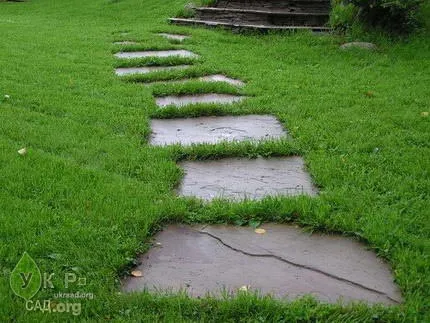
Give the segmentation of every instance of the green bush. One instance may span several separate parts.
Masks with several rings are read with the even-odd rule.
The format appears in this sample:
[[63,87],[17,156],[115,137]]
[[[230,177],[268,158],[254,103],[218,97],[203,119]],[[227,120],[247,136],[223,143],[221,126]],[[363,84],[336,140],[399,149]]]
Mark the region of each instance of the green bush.
[[359,8],[359,15],[362,20],[374,27],[381,27],[387,31],[399,33],[408,33],[420,26],[420,22],[418,18],[418,14],[420,7],[424,0],[350,0],[350,2]]
[[330,16],[329,25],[334,29],[343,32],[351,28],[354,23],[355,23],[357,19],[358,9],[357,7],[350,3],[349,4],[345,4],[340,1],[334,1],[332,5],[332,10]]

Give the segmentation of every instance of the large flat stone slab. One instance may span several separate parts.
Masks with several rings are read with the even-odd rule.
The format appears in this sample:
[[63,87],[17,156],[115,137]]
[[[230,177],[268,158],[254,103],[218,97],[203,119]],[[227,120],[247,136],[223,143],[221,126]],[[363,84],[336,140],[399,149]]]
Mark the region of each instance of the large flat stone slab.
[[317,190],[312,183],[311,177],[307,172],[302,158],[294,156],[292,157],[271,158],[267,159],[259,158],[255,159],[235,158],[229,158],[211,161],[189,161],[183,162],[179,165],[184,169],[185,175],[178,191],[180,195],[200,198],[206,200],[211,200],[215,198],[222,198],[234,200],[253,199],[261,199],[267,196],[279,196],[316,195]]
[[125,52],[121,52],[114,54],[115,57],[123,59],[143,58],[148,57],[192,57],[190,58],[198,57],[198,55],[187,50],[164,50],[160,51],[145,51]]
[[180,34],[164,33],[160,33],[156,34],[158,35],[165,38],[172,40],[180,41],[181,42],[185,40],[186,39],[190,38],[189,36]]
[[176,65],[174,66],[158,66],[138,67],[116,68],[115,73],[120,76],[134,74],[146,74],[150,73],[167,71],[172,70],[178,70],[185,69],[190,67],[190,65]]
[[187,105],[203,103],[204,104],[215,104],[213,103],[222,104],[230,104],[241,101],[246,98],[244,96],[240,96],[228,94],[222,94],[210,93],[208,94],[182,95],[180,96],[170,96],[160,97],[156,98],[156,104],[160,107],[165,107],[171,105],[175,106],[180,107]]
[[224,141],[229,141],[260,140],[278,138],[285,136],[286,134],[281,124],[275,117],[268,115],[250,115],[246,116],[207,117],[177,119],[156,119],[151,121],[152,134],[150,143],[153,145],[165,145],[176,144],[187,145],[203,143],[215,144]]
[[146,288],[153,291],[175,291],[184,290],[192,297],[204,296],[209,293],[218,298],[223,290],[235,294],[241,288],[272,295],[277,298],[286,298],[291,299],[309,294],[324,302],[338,302],[363,301],[369,303],[397,304],[402,301],[401,295],[393,280],[389,267],[372,252],[359,243],[341,236],[314,234],[307,234],[292,226],[286,225],[267,224],[260,227],[266,230],[266,234],[256,234],[251,227],[214,226],[192,226],[172,225],[156,235],[155,239],[158,245],[140,258],[141,263],[137,269],[142,272],[142,277],[131,277],[124,280],[122,288],[126,292],[141,291]]

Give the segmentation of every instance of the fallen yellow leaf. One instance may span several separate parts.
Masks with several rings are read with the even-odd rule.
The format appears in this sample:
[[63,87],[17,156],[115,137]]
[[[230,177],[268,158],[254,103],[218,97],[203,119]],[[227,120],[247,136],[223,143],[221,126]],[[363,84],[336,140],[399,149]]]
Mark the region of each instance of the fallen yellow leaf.
[[266,232],[266,230],[265,229],[257,228],[256,230],[255,228],[255,233],[260,234],[265,234]]
[[421,112],[421,116],[424,117],[428,117],[429,116],[429,112],[427,111],[423,111],[425,112]]
[[250,286],[251,285],[244,285],[240,287],[239,290],[239,291],[243,292],[247,292],[249,290]]
[[23,148],[19,150],[18,149],[18,154],[22,155],[26,155],[27,154],[27,150],[25,147]]
[[137,277],[142,277],[143,275],[141,271],[137,270],[133,271],[131,273],[132,276]]

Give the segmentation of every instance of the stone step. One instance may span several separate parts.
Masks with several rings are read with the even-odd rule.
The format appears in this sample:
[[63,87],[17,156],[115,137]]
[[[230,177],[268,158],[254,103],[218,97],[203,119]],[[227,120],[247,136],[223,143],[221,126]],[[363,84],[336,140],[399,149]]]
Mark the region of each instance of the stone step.
[[180,196],[195,197],[205,200],[211,200],[215,198],[222,198],[234,200],[253,199],[261,199],[268,196],[287,196],[308,195],[313,196],[317,194],[317,190],[314,186],[310,177],[305,168],[302,158],[294,156],[294,157],[273,158],[267,159],[259,158],[255,159],[233,158],[229,158],[212,161],[186,161],[179,165],[184,169],[185,175],[178,191]]
[[208,93],[206,94],[184,95],[175,95],[160,97],[156,97],[156,104],[161,108],[169,106],[183,107],[183,106],[195,104],[230,104],[241,101],[247,97],[242,96],[227,94]]
[[222,8],[243,9],[266,10],[276,10],[310,12],[329,12],[331,5],[330,0],[262,0],[220,0],[212,7]]
[[249,140],[256,141],[281,138],[286,136],[286,132],[281,124],[275,117],[268,115],[249,115],[247,116],[204,117],[179,119],[155,119],[151,121],[151,126],[152,132],[150,144],[156,146],[179,144],[185,146],[195,144],[216,144],[221,142],[244,141]]
[[196,19],[201,20],[209,20],[237,24],[260,25],[285,26],[322,26],[327,23],[329,17],[329,13],[318,13],[279,11],[249,10],[245,9],[214,8],[213,7],[203,7],[199,8],[196,8]]
[[156,66],[136,67],[116,68],[115,71],[116,75],[121,76],[136,74],[144,74],[160,72],[174,70],[180,70],[189,68],[192,65],[176,65],[172,66]]
[[264,32],[267,31],[284,31],[307,30],[311,30],[317,32],[325,32],[330,31],[330,28],[323,26],[283,26],[269,25],[259,24],[261,25],[224,22],[217,21],[211,20],[204,20],[184,18],[169,18],[169,22],[174,24],[181,25],[189,25],[209,27],[222,27],[237,30],[256,30]]
[[122,59],[144,58],[147,57],[178,57],[193,58],[198,57],[198,55],[190,51],[186,50],[162,50],[160,51],[142,51],[124,52],[120,52],[113,55],[116,57]]
[[127,292],[136,292],[148,289],[153,292],[175,292],[184,291],[192,297],[204,297],[208,293],[220,299],[225,291],[231,295],[250,292],[258,292],[263,295],[269,294],[278,299],[286,299],[290,300],[310,294],[323,302],[331,303],[361,301],[370,304],[380,303],[388,305],[396,305],[402,302],[401,294],[393,279],[389,266],[364,245],[343,236],[304,232],[295,226],[279,224],[264,224],[259,229],[260,234],[256,233],[253,228],[221,225],[197,226],[170,225],[155,236],[154,247],[139,258],[139,265],[135,270],[143,273],[137,277],[129,277],[122,281],[122,291]]

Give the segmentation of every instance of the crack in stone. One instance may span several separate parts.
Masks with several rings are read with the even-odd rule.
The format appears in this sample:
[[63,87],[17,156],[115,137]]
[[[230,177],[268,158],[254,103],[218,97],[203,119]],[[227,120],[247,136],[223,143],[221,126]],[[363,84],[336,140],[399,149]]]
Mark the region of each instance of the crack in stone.
[[248,131],[244,130],[226,126],[224,127],[218,127],[210,129],[211,132],[219,130],[230,130],[234,132],[234,131],[239,132],[245,133]]
[[[360,288],[371,292],[376,293],[387,298],[396,304],[400,304],[400,301],[396,300],[385,293],[381,291],[374,289],[353,281],[338,276],[310,266],[297,263],[276,255],[270,254],[258,254],[250,253],[234,247],[230,245],[225,242],[220,238],[208,232],[199,230],[193,230],[200,234],[204,234],[216,240],[226,247],[236,252],[252,257],[272,258],[277,260],[299,268],[309,270],[323,275],[336,280],[347,283]],[[206,226],[202,228],[202,230],[206,228]]]

